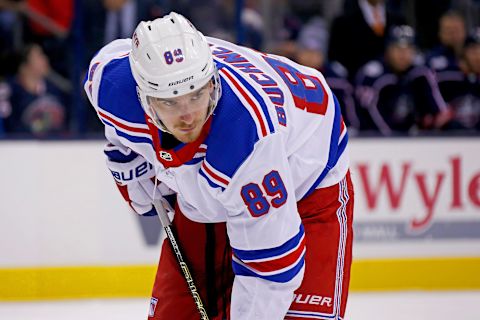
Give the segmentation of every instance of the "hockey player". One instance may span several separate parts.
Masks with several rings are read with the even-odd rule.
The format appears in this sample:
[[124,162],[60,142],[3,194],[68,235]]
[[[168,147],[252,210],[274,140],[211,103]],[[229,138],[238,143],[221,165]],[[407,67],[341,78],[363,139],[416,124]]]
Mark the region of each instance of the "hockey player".
[[456,92],[462,88],[458,88],[459,80],[463,78],[463,73],[461,69],[460,63],[463,53],[463,47],[467,35],[465,19],[460,13],[453,11],[448,11],[442,15],[439,21],[439,30],[438,37],[441,43],[426,55],[426,65],[435,72],[439,88],[442,95],[446,101],[450,101],[456,96]]
[[451,115],[450,109],[441,95],[433,73],[430,69],[415,61],[414,31],[409,25],[395,26],[389,32],[386,51],[383,59],[371,61],[361,68],[356,77],[355,83],[358,111],[362,130],[370,130],[377,131],[384,135],[415,132],[420,129],[429,130],[442,128],[450,121]]
[[[101,49],[91,62],[84,86],[87,94],[105,127],[107,164],[123,196],[138,214],[153,215],[152,200],[173,192],[177,199],[173,224],[181,247],[211,319],[340,319],[344,316],[350,275],[352,236],[353,189],[348,171],[347,134],[337,101],[320,73],[279,56],[269,55],[214,38],[206,38],[183,16],[173,12],[165,17],[139,24],[131,39],[116,40]],[[153,290],[149,319],[199,319],[197,311],[170,247],[164,243]]]
[[448,93],[446,100],[451,106],[453,113],[453,119],[448,128],[450,130],[457,130],[466,132],[471,131],[480,131],[480,28],[476,28],[471,31],[464,41],[464,45],[462,55],[459,62],[459,70],[455,73],[455,77],[451,77],[444,87],[444,90]]

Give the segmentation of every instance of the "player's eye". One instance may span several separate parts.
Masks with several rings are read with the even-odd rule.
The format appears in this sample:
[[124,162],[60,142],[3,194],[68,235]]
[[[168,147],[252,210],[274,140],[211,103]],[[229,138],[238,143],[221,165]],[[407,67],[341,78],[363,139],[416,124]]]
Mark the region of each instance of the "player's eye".
[[201,90],[198,92],[194,95],[193,95],[191,99],[193,100],[197,100],[200,99],[203,94],[203,91],[205,90]]
[[175,103],[172,101],[167,100],[163,100],[162,103],[163,105],[168,106],[169,106],[169,107],[174,105]]

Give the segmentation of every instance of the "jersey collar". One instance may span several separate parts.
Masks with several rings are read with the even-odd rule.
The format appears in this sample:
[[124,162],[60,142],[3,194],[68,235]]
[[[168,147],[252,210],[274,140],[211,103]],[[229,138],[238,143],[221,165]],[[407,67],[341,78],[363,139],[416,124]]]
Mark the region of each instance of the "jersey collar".
[[194,155],[198,152],[202,144],[206,139],[209,133],[212,120],[211,116],[203,126],[200,136],[196,140],[190,143],[182,143],[174,148],[170,149],[164,149],[161,144],[161,136],[162,132],[155,126],[149,117],[145,115],[146,119],[152,139],[155,152],[158,161],[160,161],[165,168],[174,167],[178,167],[193,159]]

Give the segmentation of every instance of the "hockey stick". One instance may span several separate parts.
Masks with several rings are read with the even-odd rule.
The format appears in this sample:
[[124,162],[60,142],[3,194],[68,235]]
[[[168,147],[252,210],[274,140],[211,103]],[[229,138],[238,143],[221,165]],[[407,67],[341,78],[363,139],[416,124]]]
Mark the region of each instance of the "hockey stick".
[[160,199],[156,199],[153,204],[156,210],[161,223],[164,229],[169,240],[183,274],[188,286],[200,315],[200,320],[209,320],[207,313],[205,309],[201,298],[198,292],[188,267],[184,260],[179,247],[176,240],[171,227],[171,223],[167,212]]

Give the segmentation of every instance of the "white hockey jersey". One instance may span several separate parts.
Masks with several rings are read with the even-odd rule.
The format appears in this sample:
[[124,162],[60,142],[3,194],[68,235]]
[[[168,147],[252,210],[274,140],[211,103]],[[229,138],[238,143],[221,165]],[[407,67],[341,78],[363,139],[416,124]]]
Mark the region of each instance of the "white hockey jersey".
[[[110,143],[107,156],[120,162],[138,161],[138,166],[133,173],[116,173],[116,179],[125,182],[153,170],[157,178],[178,193],[179,206],[187,217],[197,222],[226,222],[228,234],[233,251],[233,267],[235,278],[232,295],[231,319],[283,319],[291,303],[294,290],[300,285],[303,275],[305,248],[304,233],[296,203],[316,189],[336,184],[344,177],[348,169],[348,156],[346,150],[348,137],[338,103],[319,72],[297,64],[285,58],[262,53],[221,40],[207,37],[221,78],[222,96],[201,137],[193,143],[179,145],[171,149],[162,149],[162,138],[165,134],[150,123],[137,98],[135,82],[130,70],[128,55],[131,47],[131,39],[116,40],[100,50],[92,60],[84,85],[88,96],[105,128],[106,136]],[[124,151],[115,153],[115,147]]]

